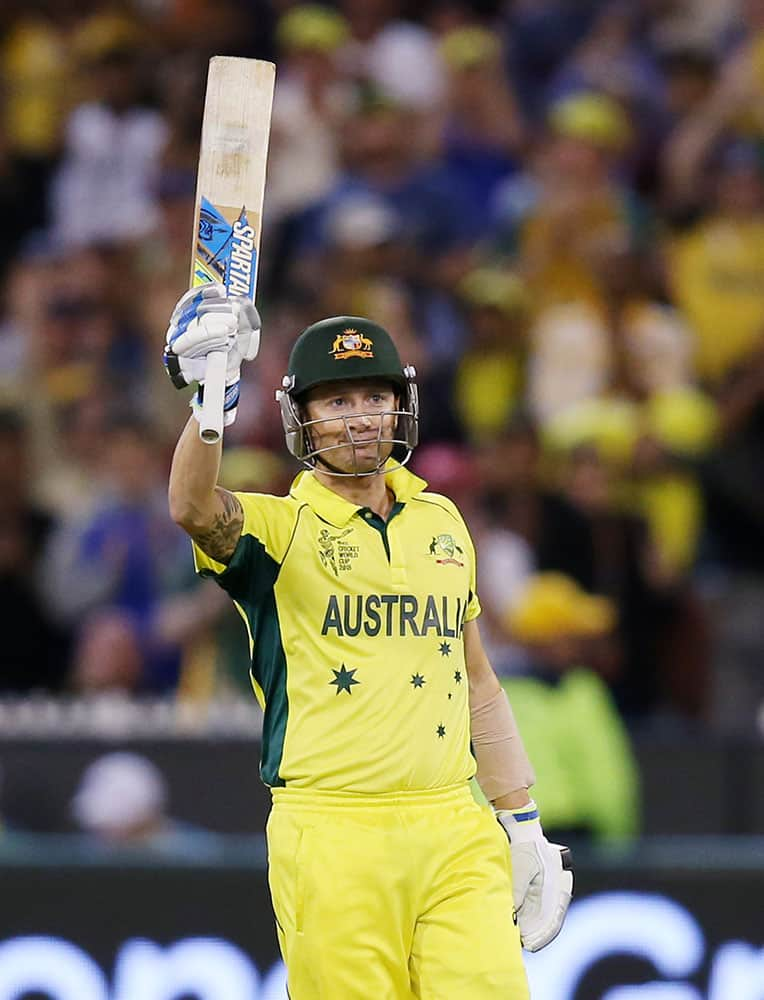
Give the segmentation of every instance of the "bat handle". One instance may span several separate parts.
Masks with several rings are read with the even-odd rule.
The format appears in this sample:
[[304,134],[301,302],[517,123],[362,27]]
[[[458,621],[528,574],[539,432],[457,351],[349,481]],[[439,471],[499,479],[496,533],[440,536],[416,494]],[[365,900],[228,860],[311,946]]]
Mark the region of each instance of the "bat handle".
[[227,353],[220,351],[215,351],[207,355],[206,364],[203,399],[199,431],[202,441],[208,444],[216,444],[223,435],[223,419],[226,373],[227,365]]

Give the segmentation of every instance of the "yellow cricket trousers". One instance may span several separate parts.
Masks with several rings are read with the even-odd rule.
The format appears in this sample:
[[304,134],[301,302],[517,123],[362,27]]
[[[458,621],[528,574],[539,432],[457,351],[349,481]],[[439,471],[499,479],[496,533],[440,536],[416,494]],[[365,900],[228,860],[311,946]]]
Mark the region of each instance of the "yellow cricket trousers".
[[489,809],[476,804],[466,784],[426,792],[366,795],[274,787],[274,803],[268,823],[269,880],[281,951],[287,967],[290,1000],[528,1000],[529,995],[512,903],[509,841]]

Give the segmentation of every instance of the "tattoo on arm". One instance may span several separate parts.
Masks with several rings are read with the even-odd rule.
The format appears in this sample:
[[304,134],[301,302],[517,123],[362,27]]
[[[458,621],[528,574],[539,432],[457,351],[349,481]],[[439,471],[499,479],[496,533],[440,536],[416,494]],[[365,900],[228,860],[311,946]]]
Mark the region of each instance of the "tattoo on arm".
[[240,502],[236,496],[221,487],[216,487],[215,491],[220,501],[220,509],[207,529],[193,535],[194,540],[207,555],[219,562],[227,564],[235,549],[242,531],[244,518],[243,510]]

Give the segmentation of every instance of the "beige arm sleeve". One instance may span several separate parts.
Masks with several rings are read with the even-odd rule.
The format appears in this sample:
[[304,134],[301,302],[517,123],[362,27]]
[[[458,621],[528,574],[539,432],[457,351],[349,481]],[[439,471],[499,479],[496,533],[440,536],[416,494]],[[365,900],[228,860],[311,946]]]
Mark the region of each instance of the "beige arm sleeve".
[[486,701],[471,707],[471,734],[473,748],[477,763],[477,779],[485,795],[491,802],[518,789],[531,787],[535,782],[535,774],[526,752],[507,696],[503,689],[499,689]]

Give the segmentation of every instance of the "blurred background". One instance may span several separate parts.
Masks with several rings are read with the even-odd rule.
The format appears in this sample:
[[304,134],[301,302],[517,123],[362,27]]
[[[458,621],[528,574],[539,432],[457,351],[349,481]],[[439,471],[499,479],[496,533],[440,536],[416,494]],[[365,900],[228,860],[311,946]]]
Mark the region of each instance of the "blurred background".
[[269,799],[257,776],[261,716],[249,689],[245,630],[222,591],[194,577],[188,541],[167,515],[166,480],[172,449],[188,412],[188,395],[173,390],[159,361],[169,314],[188,282],[196,166],[207,62],[212,53],[274,59],[277,71],[258,296],[265,332],[258,362],[245,366],[238,420],[226,433],[222,481],[227,488],[283,493],[297,470],[287,457],[274,396],[296,333],[326,314],[366,314],[387,327],[419,377],[423,426],[411,468],[460,505],[477,541],[483,637],[513,704],[539,777],[536,795],[548,833],[576,847],[578,896],[559,941],[527,962],[535,1000],[761,1000],[764,996],[764,268],[764,0],[347,0],[330,5],[254,0],[4,0],[0,15],[0,611],[3,617],[0,682],[0,1000],[282,1000],[286,994],[271,924],[262,835]]

